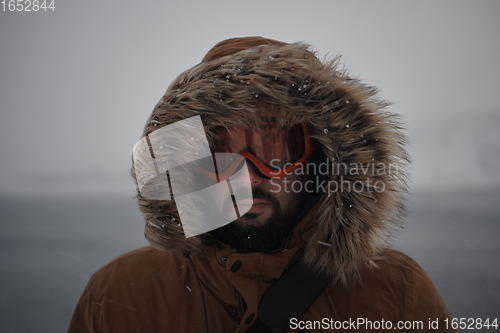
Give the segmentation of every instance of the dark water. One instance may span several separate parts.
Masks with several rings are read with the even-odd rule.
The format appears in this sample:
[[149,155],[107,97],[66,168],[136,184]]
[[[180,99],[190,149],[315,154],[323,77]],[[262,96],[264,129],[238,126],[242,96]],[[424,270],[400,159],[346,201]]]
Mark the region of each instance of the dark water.
[[418,193],[411,196],[410,210],[405,229],[401,234],[395,247],[412,256],[427,271],[444,298],[453,317],[458,318],[500,318],[500,191],[479,191],[434,194],[426,193]]
[[[63,198],[0,198],[0,332],[66,332],[74,307],[89,277],[96,269],[118,255],[146,244],[143,235],[142,219],[135,203],[131,197]],[[395,243],[394,247],[408,254],[420,263],[436,284],[454,317],[477,318],[500,318],[500,267],[498,258],[500,254],[500,191],[472,191],[449,193],[415,193],[410,197],[409,210],[406,226]]]

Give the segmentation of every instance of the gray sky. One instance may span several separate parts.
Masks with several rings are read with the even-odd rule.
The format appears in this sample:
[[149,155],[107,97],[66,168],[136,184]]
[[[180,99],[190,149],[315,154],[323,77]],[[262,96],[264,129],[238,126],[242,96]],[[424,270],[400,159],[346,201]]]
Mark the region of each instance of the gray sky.
[[198,63],[208,49],[220,40],[238,36],[259,35],[288,42],[303,41],[312,44],[320,56],[342,54],[344,63],[352,75],[380,88],[381,96],[394,103],[390,110],[401,114],[408,131],[414,163],[411,169],[413,188],[442,188],[499,186],[500,138],[500,64],[500,1],[250,1],[85,1],[55,0],[55,12],[0,12],[0,193],[45,193],[134,192],[128,172],[132,148],[139,138],[147,116],[172,80],[184,70]]

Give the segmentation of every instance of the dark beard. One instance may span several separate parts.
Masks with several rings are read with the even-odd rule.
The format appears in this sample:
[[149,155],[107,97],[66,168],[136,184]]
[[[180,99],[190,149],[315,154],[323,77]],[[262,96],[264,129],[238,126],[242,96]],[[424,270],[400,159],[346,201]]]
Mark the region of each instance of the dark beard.
[[[253,198],[267,200],[271,205],[273,212],[271,216],[261,225],[238,223],[230,223],[220,228],[211,231],[210,234],[219,240],[233,247],[240,253],[265,252],[269,252],[280,247],[283,240],[294,226],[298,223],[298,213],[301,210],[302,196],[298,195],[294,198],[293,202],[288,202],[284,210],[275,197],[259,188],[252,189]],[[258,217],[258,213],[247,213],[241,218],[252,219]]]

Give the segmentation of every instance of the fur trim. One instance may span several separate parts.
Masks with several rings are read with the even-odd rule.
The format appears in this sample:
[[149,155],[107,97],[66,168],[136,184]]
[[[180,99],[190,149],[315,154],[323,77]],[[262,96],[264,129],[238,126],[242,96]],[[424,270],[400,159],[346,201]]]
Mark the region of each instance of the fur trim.
[[[385,110],[387,104],[376,97],[376,90],[348,76],[344,69],[339,69],[338,58],[324,63],[319,60],[305,43],[290,44],[271,44],[256,46],[199,64],[181,74],[171,85],[155,107],[144,129],[144,136],[161,127],[192,116],[201,115],[209,141],[212,137],[211,129],[218,125],[261,126],[264,117],[274,117],[284,127],[300,122],[307,122],[316,147],[334,166],[328,176],[331,191],[322,195],[319,209],[315,210],[317,226],[306,247],[304,260],[311,266],[330,272],[335,279],[340,278],[344,281],[356,274],[361,266],[371,262],[388,244],[392,233],[399,225],[399,218],[404,211],[403,196],[406,189],[405,167],[409,161],[404,145],[406,140],[401,132],[397,116]],[[146,237],[153,246],[162,249],[177,249],[201,254],[205,235],[185,239],[174,202],[168,201],[154,201],[139,197],[138,201],[146,222]]]

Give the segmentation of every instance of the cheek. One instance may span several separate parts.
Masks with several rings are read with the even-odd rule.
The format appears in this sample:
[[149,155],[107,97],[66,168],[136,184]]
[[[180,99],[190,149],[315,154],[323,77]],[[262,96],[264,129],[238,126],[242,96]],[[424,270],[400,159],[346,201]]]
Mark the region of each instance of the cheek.
[[266,181],[266,182],[262,187],[264,190],[269,192],[274,196],[277,198],[283,191],[284,189],[284,184],[282,180],[283,179],[273,179]]
[[295,175],[290,175],[281,178],[277,180],[273,180],[269,181],[271,186],[270,187],[270,191],[280,203],[282,207],[291,202],[294,203],[302,197],[304,192],[303,187],[306,177]]

